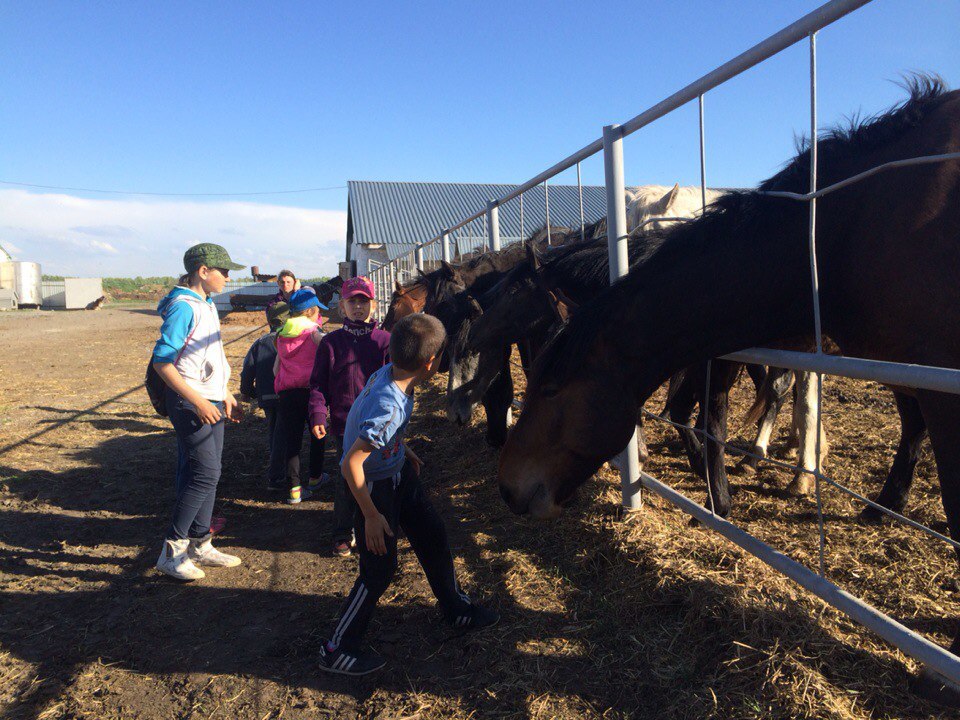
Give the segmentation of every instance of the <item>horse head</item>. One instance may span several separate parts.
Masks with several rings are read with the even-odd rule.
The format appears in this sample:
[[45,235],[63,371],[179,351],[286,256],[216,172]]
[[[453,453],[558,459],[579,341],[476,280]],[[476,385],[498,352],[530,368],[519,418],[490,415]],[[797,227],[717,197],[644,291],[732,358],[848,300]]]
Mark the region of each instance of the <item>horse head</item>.
[[406,285],[396,282],[387,312],[382,325],[385,330],[390,331],[399,320],[408,315],[424,311],[427,295],[426,285],[422,282],[421,277]]
[[471,346],[470,339],[474,325],[483,317],[484,312],[480,301],[466,291],[457,301],[459,305],[457,313],[460,318],[458,330],[450,339],[448,346],[449,365],[447,399],[447,415],[451,421],[462,425],[468,422],[475,408],[482,400],[487,390],[502,369],[502,357],[505,346],[501,344],[495,348],[480,351]]
[[635,428],[638,406],[630,377],[625,372],[612,343],[602,334],[593,333],[593,327],[597,322],[586,305],[551,341],[537,360],[526,391],[523,409],[501,452],[498,479],[501,494],[513,512],[540,518],[556,517],[573,496],[577,488],[589,479],[603,464],[626,446]]

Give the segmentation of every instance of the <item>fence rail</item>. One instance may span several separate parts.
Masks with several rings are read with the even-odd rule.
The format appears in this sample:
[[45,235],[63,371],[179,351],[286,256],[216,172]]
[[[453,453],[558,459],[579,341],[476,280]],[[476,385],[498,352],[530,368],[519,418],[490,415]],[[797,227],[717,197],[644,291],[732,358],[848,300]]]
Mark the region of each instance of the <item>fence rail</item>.
[[[900,160],[876,167],[824,188],[817,187],[817,32],[872,0],[832,0],[692,83],[620,125],[607,125],[600,137],[449,228],[439,229],[437,234],[417,246],[413,252],[373,270],[379,297],[388,298],[396,281],[402,282],[424,268],[425,252],[449,261],[454,255],[449,241],[452,233],[484,216],[486,220],[488,245],[492,251],[500,248],[497,208],[517,197],[522,206],[523,194],[576,165],[580,184],[579,162],[603,151],[607,197],[607,223],[611,283],[627,273],[627,235],[622,143],[626,137],[694,100],[698,101],[701,195],[706,205],[706,146],[704,97],[707,92],[804,39],[809,41],[810,143],[811,165],[808,193],[771,192],[766,194],[809,203],[809,260],[814,317],[811,333],[816,341],[816,353],[754,348],[727,355],[724,359],[769,365],[817,374],[816,448],[814,469],[782,463],[765,457],[760,460],[814,476],[821,561],[817,574],[714,514],[708,473],[708,510],[639,470],[636,441],[631,441],[619,458],[624,506],[633,510],[641,506],[641,488],[646,487],[732,541],[954,683],[960,686],[960,659],[836,586],[825,577],[825,536],[821,482],[955,547],[957,542],[870,501],[821,473],[820,454],[822,387],[822,374],[838,375],[894,385],[960,394],[960,370],[828,355],[823,353],[819,300],[819,276],[816,259],[816,219],[817,199],[875,174],[899,167],[960,159],[960,153]],[[705,406],[703,428],[692,428],[702,440],[720,441],[707,432],[708,418]],[[722,443],[733,452],[745,452]],[[709,362],[706,381],[709,395]]]

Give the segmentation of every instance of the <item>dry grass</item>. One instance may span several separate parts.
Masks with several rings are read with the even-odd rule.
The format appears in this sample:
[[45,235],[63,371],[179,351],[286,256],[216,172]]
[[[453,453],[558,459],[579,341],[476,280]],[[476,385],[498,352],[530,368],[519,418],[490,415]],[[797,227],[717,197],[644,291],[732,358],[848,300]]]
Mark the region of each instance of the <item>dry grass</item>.
[[[487,635],[455,637],[431,611],[432,599],[411,552],[403,551],[398,579],[383,600],[370,637],[391,662],[383,673],[357,682],[320,677],[313,667],[315,654],[356,569],[326,554],[329,501],[284,507],[264,497],[262,420],[254,415],[228,431],[221,505],[230,522],[220,543],[245,557],[245,566],[187,587],[165,583],[150,570],[168,511],[173,437],[164,421],[152,415],[138,384],[156,319],[106,309],[98,322],[128,323],[120,348],[108,332],[72,334],[70,315],[49,320],[48,369],[21,348],[0,348],[0,447],[14,445],[0,456],[0,715],[17,718],[320,717],[445,718],[529,717],[760,718],[926,718],[950,716],[907,692],[913,662],[777,574],[649,493],[641,513],[622,515],[617,477],[607,469],[586,486],[580,503],[550,525],[515,518],[499,499],[495,484],[496,452],[484,446],[480,415],[471,427],[456,429],[444,418],[440,379],[421,396],[410,436],[426,461],[427,488],[450,527],[460,575],[467,590],[500,608],[503,621]],[[954,557],[946,548],[905,528],[860,525],[855,505],[837,492],[826,491],[829,577],[940,643],[947,643],[960,609]],[[887,392],[865,383],[828,380],[826,416],[833,450],[828,469],[839,480],[862,492],[875,493],[886,472],[898,434],[895,408]],[[816,562],[817,536],[813,503],[784,497],[785,475],[767,472],[748,479],[734,478],[734,521],[809,566]],[[676,449],[673,429],[649,426],[650,473],[699,500],[705,492]],[[943,529],[935,470],[927,451],[907,510],[910,516]],[[231,322],[224,325],[234,368],[259,330]],[[734,418],[741,416],[751,395],[743,386],[736,391]],[[26,371],[35,379],[28,390],[20,380]]]

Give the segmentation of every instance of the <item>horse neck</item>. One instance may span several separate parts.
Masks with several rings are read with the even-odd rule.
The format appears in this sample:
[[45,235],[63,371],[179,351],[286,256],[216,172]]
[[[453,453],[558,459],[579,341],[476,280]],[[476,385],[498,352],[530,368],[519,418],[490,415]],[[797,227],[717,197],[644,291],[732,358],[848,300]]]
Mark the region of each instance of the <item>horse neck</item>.
[[639,369],[627,380],[634,385],[638,396],[644,400],[671,374],[694,363],[753,346],[769,344],[783,338],[811,333],[813,323],[803,214],[783,205],[791,201],[763,202],[768,216],[742,225],[710,219],[701,222],[701,232],[673,234],[660,250],[638,264],[629,278],[609,291],[621,308],[622,321],[606,322],[600,335],[612,350],[613,362]]

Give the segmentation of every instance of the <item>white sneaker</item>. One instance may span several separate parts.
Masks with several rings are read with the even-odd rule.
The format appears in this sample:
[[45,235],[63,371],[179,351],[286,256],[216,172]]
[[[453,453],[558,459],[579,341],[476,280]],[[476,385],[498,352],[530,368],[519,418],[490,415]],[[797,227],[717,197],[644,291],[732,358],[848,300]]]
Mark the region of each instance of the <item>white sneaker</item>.
[[227,554],[219,551],[212,546],[212,536],[209,534],[201,538],[193,538],[189,539],[189,544],[188,555],[194,564],[213,567],[234,567],[240,565],[242,561],[239,557]]
[[156,567],[159,571],[178,580],[187,581],[197,580],[205,577],[205,573],[189,558],[188,551],[190,541],[185,538],[178,540],[166,539],[157,562]]

